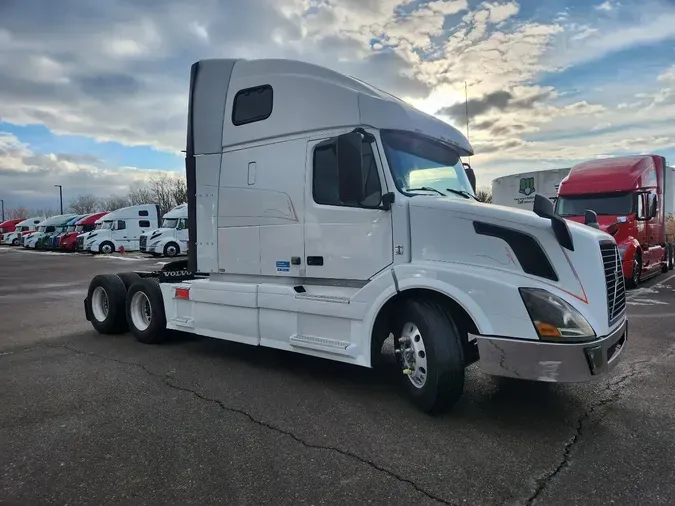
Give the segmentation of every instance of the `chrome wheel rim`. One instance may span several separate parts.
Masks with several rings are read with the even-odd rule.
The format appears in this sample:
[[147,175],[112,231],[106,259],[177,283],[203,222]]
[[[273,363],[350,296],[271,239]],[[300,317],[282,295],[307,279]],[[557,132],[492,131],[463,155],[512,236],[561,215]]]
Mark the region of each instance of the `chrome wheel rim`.
[[104,254],[110,254],[112,251],[112,249],[110,245],[106,244],[104,245],[103,245],[101,249]]
[[109,313],[109,301],[107,293],[103,287],[97,286],[92,293],[92,300],[91,305],[94,318],[99,322],[105,321]]
[[130,315],[134,326],[140,331],[145,331],[150,325],[152,318],[152,310],[150,302],[146,294],[141,291],[137,291],[132,297],[130,305]]
[[407,322],[403,327],[401,334],[398,340],[399,347],[397,352],[403,370],[414,387],[421,388],[425,385],[428,373],[427,358],[425,345],[422,334],[417,325],[411,322]]
[[169,245],[167,248],[167,256],[172,257],[176,255],[177,251],[176,252],[176,247],[172,245]]

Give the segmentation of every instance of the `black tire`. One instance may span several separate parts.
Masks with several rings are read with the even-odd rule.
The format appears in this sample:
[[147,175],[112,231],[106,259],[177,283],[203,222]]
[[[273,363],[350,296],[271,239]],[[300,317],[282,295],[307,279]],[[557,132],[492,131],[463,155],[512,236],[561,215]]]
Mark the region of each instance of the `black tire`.
[[127,272],[123,273],[118,273],[117,275],[123,282],[127,291],[131,286],[135,282],[141,278],[137,273],[131,272]]
[[[399,365],[403,371],[405,351],[401,350],[399,339],[407,329],[405,328],[410,322],[416,326],[426,354],[420,356],[426,358],[426,379],[421,387],[415,386],[411,378],[406,374],[401,374],[402,386],[408,398],[422,411],[428,413],[439,413],[447,410],[457,403],[463,393],[465,377],[465,360],[459,332],[449,312],[439,304],[430,299],[408,299],[403,304],[396,318],[394,340]],[[416,333],[412,339],[418,342]]]
[[178,244],[174,242],[170,242],[165,245],[163,252],[163,256],[165,257],[172,258],[176,256],[180,253],[180,248]]
[[[96,275],[90,283],[87,297],[85,300],[86,310],[93,327],[101,334],[115,334],[125,332],[127,328],[125,312],[126,292],[126,288],[123,282],[117,275],[110,274]],[[107,299],[107,312],[102,319],[97,309],[99,295],[95,294],[98,288],[102,289],[104,294]]]
[[672,271],[675,266],[675,244],[670,244],[669,253],[668,269]]
[[[162,295],[159,283],[156,278],[141,278],[132,284],[127,293],[125,311],[128,327],[137,340],[146,344],[159,344],[165,341],[167,336],[166,325],[166,319]],[[139,293],[143,294],[149,304],[150,314],[149,323],[146,328],[140,328],[137,326],[132,313],[135,305],[143,303],[141,299],[136,299]]]
[[14,239],[12,242],[12,246],[19,246],[20,243],[19,239]]
[[632,274],[631,277],[626,280],[626,284],[627,284],[629,288],[636,288],[639,284],[641,279],[642,263],[641,255],[639,253],[635,253],[633,264]]
[[[110,254],[115,252],[115,247],[113,243],[109,241],[104,241],[99,247],[99,253],[104,254]],[[111,251],[106,251],[109,249]]]

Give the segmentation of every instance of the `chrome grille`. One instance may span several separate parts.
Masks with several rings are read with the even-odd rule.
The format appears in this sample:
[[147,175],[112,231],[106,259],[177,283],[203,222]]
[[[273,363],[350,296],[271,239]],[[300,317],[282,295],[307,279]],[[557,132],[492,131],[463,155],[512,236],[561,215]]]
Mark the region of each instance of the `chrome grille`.
[[608,316],[609,324],[612,325],[625,311],[626,306],[625,285],[620,257],[617,246],[612,243],[601,243],[600,247],[603,261],[607,290]]
[[140,251],[146,252],[147,242],[147,236],[143,235],[141,235],[140,238]]

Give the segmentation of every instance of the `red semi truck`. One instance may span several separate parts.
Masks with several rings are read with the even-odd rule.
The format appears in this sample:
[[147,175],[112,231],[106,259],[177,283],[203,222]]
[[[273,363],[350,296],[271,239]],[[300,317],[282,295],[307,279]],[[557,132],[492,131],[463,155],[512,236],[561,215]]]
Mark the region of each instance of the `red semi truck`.
[[18,223],[22,222],[26,218],[20,218],[18,219],[11,219],[6,221],[0,222],[0,243],[4,242],[3,241],[3,234],[7,233],[11,233],[15,231],[15,228]]
[[107,214],[109,213],[106,211],[104,212],[99,212],[87,215],[75,223],[73,230],[69,230],[59,238],[59,249],[67,251],[75,251],[78,235],[94,230],[96,221]]
[[623,273],[628,285],[634,287],[642,280],[672,269],[675,261],[675,239],[667,233],[666,224],[675,211],[675,168],[667,166],[665,158],[657,155],[642,155],[638,156],[609,158],[588,161],[575,166],[561,182],[555,209],[559,215],[569,220],[596,226],[614,236],[622,259]]

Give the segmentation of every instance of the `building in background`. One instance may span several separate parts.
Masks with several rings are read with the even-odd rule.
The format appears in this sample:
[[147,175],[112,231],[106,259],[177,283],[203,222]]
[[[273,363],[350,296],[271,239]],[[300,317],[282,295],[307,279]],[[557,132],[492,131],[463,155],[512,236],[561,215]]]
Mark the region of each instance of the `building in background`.
[[540,194],[550,199],[555,203],[560,182],[567,176],[572,168],[560,168],[528,172],[499,177],[492,181],[492,203],[494,204],[526,210],[532,210],[535,194]]

